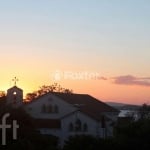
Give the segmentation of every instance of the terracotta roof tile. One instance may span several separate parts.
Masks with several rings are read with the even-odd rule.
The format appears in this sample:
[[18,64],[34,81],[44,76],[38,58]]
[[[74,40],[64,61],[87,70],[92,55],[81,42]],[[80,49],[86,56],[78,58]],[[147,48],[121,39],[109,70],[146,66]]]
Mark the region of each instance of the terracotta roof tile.
[[101,120],[102,117],[104,112],[114,112],[119,113],[119,110],[116,109],[97,99],[87,94],[81,94],[67,93],[51,92],[46,94],[45,94],[33,100],[32,102],[28,103],[29,104],[33,102],[35,102],[41,98],[47,95],[48,94],[52,94],[59,97],[61,99],[68,103],[74,105],[72,106],[78,107],[78,109],[82,112],[95,119],[100,120]]
[[104,112],[118,112],[119,114],[119,110],[116,109],[97,99],[89,95],[85,94],[74,94],[58,93],[52,93],[55,95],[59,97],[65,101],[79,108],[79,110],[96,119],[101,119],[103,111]]

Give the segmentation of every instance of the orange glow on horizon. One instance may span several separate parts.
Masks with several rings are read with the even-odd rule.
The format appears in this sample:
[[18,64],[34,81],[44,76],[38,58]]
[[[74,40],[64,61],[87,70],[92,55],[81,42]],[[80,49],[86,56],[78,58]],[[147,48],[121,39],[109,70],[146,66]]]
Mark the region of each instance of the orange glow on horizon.
[[[49,71],[47,77],[43,72],[36,75],[36,73],[35,72],[32,76],[33,71],[28,70],[28,71],[17,73],[20,74],[16,77],[20,80],[17,82],[17,86],[22,89],[23,89],[24,93],[24,99],[26,94],[32,92],[36,90],[38,90],[39,87],[43,85],[50,85],[56,82],[62,86],[62,87],[72,89],[74,93],[79,93],[92,95],[93,96],[100,100],[105,101],[112,101],[124,103],[137,104],[149,103],[150,93],[149,91],[150,89],[149,87],[140,86],[132,85],[133,86],[127,85],[120,85],[114,84],[109,80],[95,80],[91,79],[87,80],[84,79],[80,80],[64,79],[58,80],[54,80],[54,78],[52,78],[52,74],[50,74],[54,71]],[[0,90],[7,92],[7,88],[8,89],[13,86],[13,83],[9,75],[4,76],[3,74],[0,84]],[[11,74],[12,78],[15,76]]]

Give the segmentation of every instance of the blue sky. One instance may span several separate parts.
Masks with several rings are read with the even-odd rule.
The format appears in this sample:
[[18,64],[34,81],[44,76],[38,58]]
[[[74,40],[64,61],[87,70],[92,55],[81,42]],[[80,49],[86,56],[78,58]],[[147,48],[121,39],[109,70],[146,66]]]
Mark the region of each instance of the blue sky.
[[[10,41],[16,40],[15,43],[22,39],[29,39],[25,42],[33,42],[29,44],[36,44],[39,39],[41,43],[51,45],[57,48],[57,44],[56,41],[59,41],[62,46],[63,50],[69,49],[76,46],[80,50],[91,50],[91,48],[94,48],[102,54],[107,54],[107,51],[113,55],[114,52],[119,54],[122,51],[120,47],[126,47],[126,45],[135,52],[136,45],[137,41],[141,47],[148,46],[150,31],[149,27],[150,21],[149,17],[150,15],[150,1],[134,0],[130,1],[110,0],[94,0],[90,1],[86,0],[79,0],[75,1],[67,0],[43,0],[45,1],[37,0],[29,0],[22,2],[18,0],[12,0],[2,1],[0,6],[1,28],[1,39],[9,37]],[[108,50],[110,44],[112,48]],[[108,48],[104,49],[106,45]],[[10,37],[10,32],[12,34]]]

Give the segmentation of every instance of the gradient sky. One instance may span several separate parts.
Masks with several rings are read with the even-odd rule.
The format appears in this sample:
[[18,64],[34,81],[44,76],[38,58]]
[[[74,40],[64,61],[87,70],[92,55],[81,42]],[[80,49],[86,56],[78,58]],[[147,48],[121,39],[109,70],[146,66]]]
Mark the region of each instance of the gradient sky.
[[[0,79],[0,90],[6,90],[13,85],[11,79],[16,75],[19,79],[18,86],[24,89],[25,93],[35,90],[40,86],[44,84],[52,84],[54,81],[60,83],[63,87],[70,88],[76,93],[87,93],[103,101],[113,101],[138,104],[146,103],[150,104],[150,18],[150,0],[127,0],[123,1],[119,0],[27,0],[23,1],[19,0],[6,0],[0,2]],[[80,73],[97,74],[104,78],[94,79],[84,79],[85,75],[80,79],[65,78],[64,74],[69,71],[73,74]],[[55,76],[58,71],[61,78],[56,81]]]

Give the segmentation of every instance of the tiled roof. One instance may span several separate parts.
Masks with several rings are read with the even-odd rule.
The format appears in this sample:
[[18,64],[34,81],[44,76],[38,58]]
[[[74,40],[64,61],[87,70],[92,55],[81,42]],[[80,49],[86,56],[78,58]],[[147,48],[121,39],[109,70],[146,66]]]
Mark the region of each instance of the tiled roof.
[[55,95],[59,97],[65,101],[75,106],[78,106],[83,109],[85,108],[91,110],[91,109],[95,111],[102,112],[114,112],[118,111],[118,110],[114,108],[99,100],[87,94],[75,94],[59,93],[52,93]]
[[85,94],[74,94],[58,93],[52,93],[55,95],[59,97],[68,103],[72,104],[74,106],[78,107],[80,111],[81,111],[94,118],[99,120],[100,118],[101,120],[102,113],[105,112],[118,112],[118,113],[120,112],[116,109],[97,99],[89,95]]
[[[68,103],[72,105],[73,106],[78,107],[79,110],[89,116],[93,118],[93,119],[100,120],[102,119],[104,111],[105,112],[114,112],[119,113],[119,110],[116,109],[97,99],[87,94],[81,94],[67,93],[51,92],[46,94],[45,94],[39,97],[28,103],[29,104],[33,102],[35,102],[48,94],[52,94],[58,97]],[[108,119],[107,116],[106,119]]]

